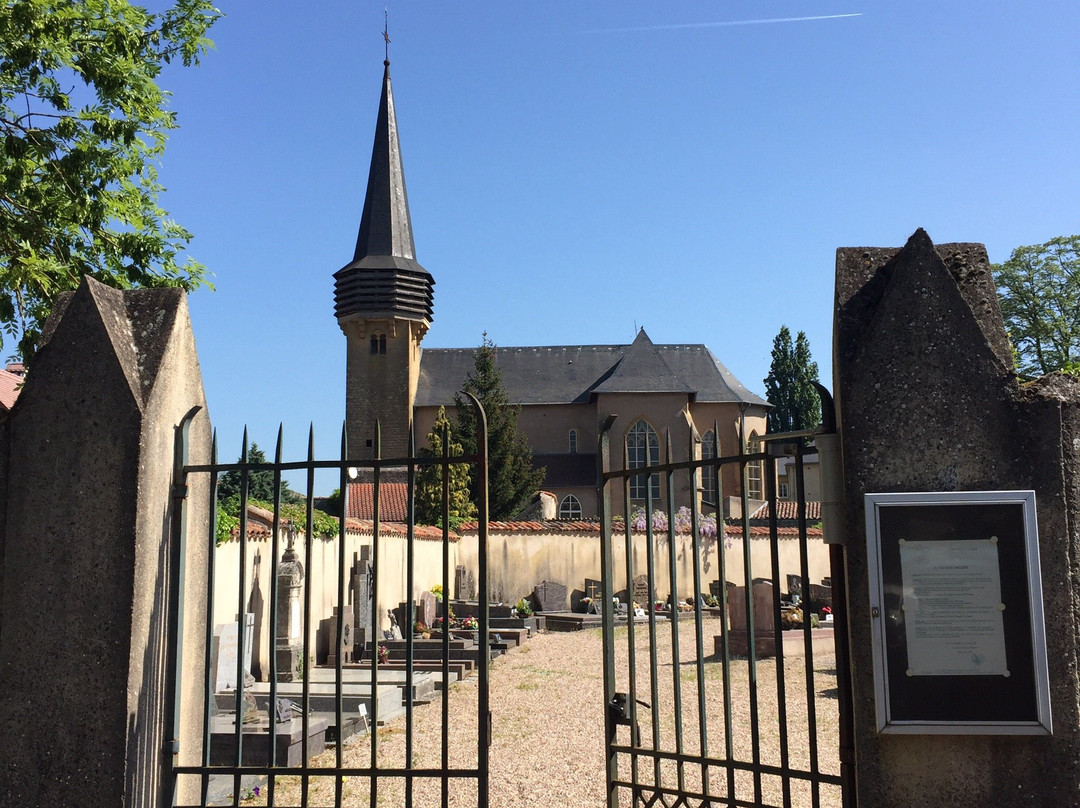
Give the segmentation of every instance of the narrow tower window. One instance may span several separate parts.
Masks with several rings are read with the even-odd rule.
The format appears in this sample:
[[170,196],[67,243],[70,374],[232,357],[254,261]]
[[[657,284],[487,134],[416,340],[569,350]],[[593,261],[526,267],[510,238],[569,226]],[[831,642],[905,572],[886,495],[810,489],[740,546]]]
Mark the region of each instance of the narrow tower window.
[[577,432],[574,428],[569,431],[569,453],[574,454],[578,452],[578,437]]
[[373,334],[370,340],[370,355],[386,355],[386,335],[384,334],[377,335]]

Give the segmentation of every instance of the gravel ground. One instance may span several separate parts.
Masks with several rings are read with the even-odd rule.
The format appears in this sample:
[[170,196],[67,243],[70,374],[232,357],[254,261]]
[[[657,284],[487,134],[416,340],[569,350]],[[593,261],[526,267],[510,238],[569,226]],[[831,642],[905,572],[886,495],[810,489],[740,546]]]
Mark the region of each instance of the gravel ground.
[[[602,656],[601,632],[595,631],[542,634],[492,663],[490,696],[493,715],[493,740],[490,757],[490,805],[494,808],[527,808],[557,806],[598,808],[605,804]],[[682,749],[689,754],[700,753],[696,639],[691,622],[679,624],[679,677],[673,675],[670,624],[658,622],[656,694],[651,691],[647,626],[636,627],[637,699],[662,705],[655,726],[649,709],[638,707],[642,746],[674,752],[678,743],[673,715],[676,681],[682,698]],[[812,741],[808,736],[808,703],[816,710],[819,770],[832,774],[839,773],[834,657],[819,655],[814,658],[814,698],[808,702],[804,658],[787,659],[784,668],[789,766],[805,770],[810,762]],[[451,688],[449,698],[448,754],[450,766],[474,767],[476,758],[476,676]],[[762,764],[782,764],[775,660],[759,661],[756,680],[760,728],[757,752]],[[705,655],[704,692],[708,752],[714,757],[726,758],[723,666],[709,656],[715,632],[707,622],[703,630]],[[751,762],[755,752],[750,730],[750,679],[746,660],[734,660],[729,667],[733,730],[730,742],[735,760]],[[442,699],[414,710],[414,767],[439,767],[441,755]],[[380,778],[377,806],[440,806],[439,782],[417,782],[409,802],[400,778]],[[384,767],[405,767],[404,718],[379,729],[379,764]],[[371,806],[367,778],[348,778],[343,787],[344,806]],[[476,807],[475,781],[452,781],[448,802],[453,808]],[[344,766],[368,766],[370,761],[370,740],[365,738],[345,747]],[[276,805],[300,805],[298,778],[279,778],[275,798]],[[334,806],[332,778],[311,785],[309,806]],[[761,805],[782,805],[782,787],[778,777],[762,777]],[[734,781],[739,799],[755,800],[753,778],[739,771]],[[812,806],[811,787],[796,782],[792,787],[792,806]],[[822,785],[819,793],[822,808],[840,807],[839,787]],[[658,769],[662,784],[675,786],[680,774],[674,762],[664,761]],[[702,788],[701,768],[687,765],[681,774],[687,788]],[[727,773],[711,772],[711,794],[726,794]],[[651,760],[638,763],[637,782],[651,782],[656,773]],[[621,658],[618,670],[619,690],[629,689],[628,660]],[[333,767],[336,755],[330,749],[315,761],[316,766]],[[626,628],[619,628],[616,639],[624,658],[628,647]],[[620,777],[631,775],[627,755],[620,759]],[[629,727],[621,727],[619,741],[629,742]],[[630,806],[629,794],[622,794],[621,804]],[[264,797],[243,804],[266,804]]]

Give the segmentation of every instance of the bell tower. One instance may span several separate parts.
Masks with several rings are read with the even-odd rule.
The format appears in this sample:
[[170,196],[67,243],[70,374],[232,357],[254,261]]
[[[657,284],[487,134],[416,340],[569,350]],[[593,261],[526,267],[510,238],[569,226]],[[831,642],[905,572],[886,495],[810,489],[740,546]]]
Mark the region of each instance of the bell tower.
[[405,457],[407,451],[420,364],[420,344],[432,321],[434,279],[416,260],[388,61],[386,61],[365,199],[353,260],[335,273],[335,314],[347,340],[346,425],[349,459],[366,460],[374,457],[373,439],[376,421],[381,422],[381,458]]

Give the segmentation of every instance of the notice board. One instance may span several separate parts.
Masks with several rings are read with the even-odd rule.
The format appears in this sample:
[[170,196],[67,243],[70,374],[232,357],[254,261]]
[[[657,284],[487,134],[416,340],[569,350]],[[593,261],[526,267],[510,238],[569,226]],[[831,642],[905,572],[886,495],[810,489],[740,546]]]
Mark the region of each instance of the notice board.
[[880,732],[918,734],[1048,734],[1052,732],[1034,491],[997,491],[993,492],[925,492],[865,495],[877,720]]

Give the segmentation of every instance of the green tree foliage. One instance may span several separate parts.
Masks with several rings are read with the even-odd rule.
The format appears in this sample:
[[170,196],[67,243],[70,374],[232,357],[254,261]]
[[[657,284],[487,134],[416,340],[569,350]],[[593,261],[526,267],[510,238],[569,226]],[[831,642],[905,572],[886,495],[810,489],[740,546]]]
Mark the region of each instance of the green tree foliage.
[[820,400],[812,382],[818,381],[818,364],[812,360],[808,340],[804,332],[799,331],[793,344],[789,328],[784,324],[774,340],[770,370],[764,381],[767,401],[774,406],[768,414],[768,432],[775,433],[811,429],[817,427],[820,421]]
[[[272,503],[274,499],[274,472],[270,468],[248,471],[248,500]],[[238,510],[241,490],[242,474],[241,470],[231,470],[222,475],[218,482],[218,501],[222,503],[233,500],[237,503],[233,510]],[[307,501],[302,495],[290,489],[287,480],[281,479],[281,499],[286,504],[303,504]],[[254,441],[248,451],[247,463],[263,465],[268,462],[265,454]],[[242,455],[235,462],[243,463],[244,459]]]
[[1029,378],[1060,370],[1075,372],[1080,368],[1080,235],[1056,237],[1045,244],[1017,247],[1007,262],[992,267],[998,290],[1002,314],[1013,345],[1018,374]]
[[29,361],[42,324],[59,292],[75,288],[84,274],[117,288],[172,286],[190,290],[206,283],[205,267],[179,256],[192,236],[159,207],[156,163],[164,149],[167,133],[177,126],[175,114],[167,109],[167,94],[156,81],[164,65],[175,60],[192,66],[211,43],[203,36],[220,14],[204,0],[179,0],[165,12],[154,14],[123,0],[9,0],[0,7],[0,283],[0,329],[18,341],[20,351]]
[[[517,430],[517,419],[520,408],[511,404],[503,387],[501,374],[496,365],[497,348],[484,331],[482,343],[475,352],[474,368],[469,374],[463,386],[464,391],[473,394],[481,403],[487,416],[489,467],[489,517],[494,520],[505,520],[513,517],[527,504],[543,484],[545,469],[533,469],[532,454],[526,437]],[[466,454],[476,453],[477,424],[471,401],[460,396],[455,396],[459,438]],[[475,502],[478,490],[475,469],[470,469],[470,496]]]
[[[417,473],[415,499],[416,519],[418,523],[442,526],[443,468],[437,465],[421,466]],[[459,463],[450,465],[448,474],[449,492],[449,527],[456,529],[461,522],[477,517],[476,507],[469,494],[469,465]],[[427,447],[422,448],[418,454],[422,457],[444,457],[444,452],[451,458],[464,455],[462,445],[454,440],[449,419],[444,408],[440,407],[431,431],[427,437]]]

